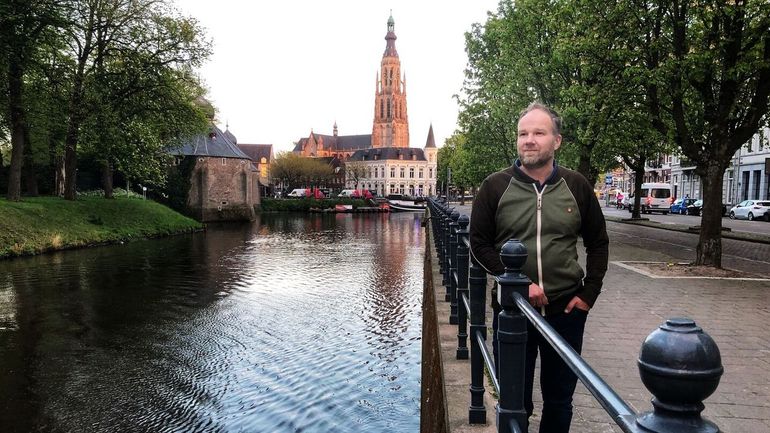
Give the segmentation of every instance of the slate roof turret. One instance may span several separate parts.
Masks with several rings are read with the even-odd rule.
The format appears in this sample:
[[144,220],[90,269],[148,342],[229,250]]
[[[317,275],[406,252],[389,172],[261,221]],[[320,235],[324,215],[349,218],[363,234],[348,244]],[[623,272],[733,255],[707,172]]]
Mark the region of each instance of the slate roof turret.
[[175,155],[194,156],[204,156],[229,158],[252,159],[237,147],[238,146],[232,141],[215,125],[211,125],[208,133],[196,135],[187,140],[180,146],[171,150],[170,153]]

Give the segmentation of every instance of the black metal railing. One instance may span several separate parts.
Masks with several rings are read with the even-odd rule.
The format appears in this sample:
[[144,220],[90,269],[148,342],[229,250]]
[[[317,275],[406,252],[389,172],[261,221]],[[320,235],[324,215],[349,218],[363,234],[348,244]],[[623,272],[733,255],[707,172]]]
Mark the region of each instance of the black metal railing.
[[526,431],[527,417],[524,407],[524,367],[528,320],[578,377],[622,431],[629,433],[694,433],[719,432],[718,426],[700,417],[704,408],[703,401],[716,390],[723,371],[719,350],[712,338],[688,318],[671,318],[649,335],[642,344],[638,361],[641,380],[654,397],[651,411],[637,414],[562,338],[528,302],[528,288],[530,281],[520,270],[527,257],[526,247],[513,238],[503,245],[500,256],[505,268],[504,274],[494,277],[498,285],[498,301],[503,311],[499,312],[498,341],[499,364],[507,367],[495,374],[495,365],[487,345],[486,306],[487,276],[484,270],[470,260],[469,216],[461,215],[444,201],[430,198],[429,203],[435,245],[442,275],[442,284],[447,288],[446,301],[450,302],[450,323],[458,325],[457,359],[470,359],[471,381],[470,387],[469,424],[486,424],[484,368],[490,373],[492,383],[499,397],[496,409],[496,423],[499,432],[512,433]]

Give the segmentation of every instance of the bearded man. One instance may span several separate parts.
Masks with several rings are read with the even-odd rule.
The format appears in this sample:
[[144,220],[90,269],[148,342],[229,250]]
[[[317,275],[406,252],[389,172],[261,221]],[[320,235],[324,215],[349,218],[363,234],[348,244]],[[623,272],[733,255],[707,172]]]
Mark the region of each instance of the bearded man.
[[[608,240],[604,217],[592,186],[581,174],[557,165],[554,154],[562,144],[561,119],[555,111],[541,103],[533,103],[521,112],[518,123],[517,151],[518,157],[513,166],[488,176],[482,184],[473,202],[470,226],[471,258],[490,274],[499,275],[505,271],[499,256],[502,245],[510,238],[519,239],[527,248],[528,258],[521,271],[532,281],[529,287],[529,301],[577,353],[581,352],[586,319],[600,292],[608,263]],[[569,431],[572,415],[572,400],[577,378],[534,327],[528,323],[525,370],[525,407],[529,417],[534,409],[532,398],[535,364],[539,352],[541,359],[540,381],[543,403],[540,433],[563,433]],[[493,292],[493,341],[496,375],[507,366],[498,365],[497,321],[500,308]],[[578,237],[582,237],[587,256],[585,273],[578,262],[577,245]]]

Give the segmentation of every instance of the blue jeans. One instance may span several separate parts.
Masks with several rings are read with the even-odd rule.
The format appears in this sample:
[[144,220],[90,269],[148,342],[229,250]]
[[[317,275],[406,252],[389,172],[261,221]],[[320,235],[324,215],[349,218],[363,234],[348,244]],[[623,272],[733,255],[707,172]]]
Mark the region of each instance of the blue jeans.
[[[539,433],[565,433],[569,432],[572,415],[572,397],[576,388],[577,377],[528,320],[528,329],[525,366],[525,399],[524,404],[528,417],[532,415],[534,408],[532,399],[535,367],[537,357],[539,352],[541,359],[540,384],[543,401],[543,411],[540,424]],[[579,355],[582,350],[583,336],[588,313],[574,307],[569,314],[561,313],[546,316],[545,319]],[[499,379],[500,370],[497,337],[498,321],[498,316],[496,312],[493,316],[493,352],[496,374]]]

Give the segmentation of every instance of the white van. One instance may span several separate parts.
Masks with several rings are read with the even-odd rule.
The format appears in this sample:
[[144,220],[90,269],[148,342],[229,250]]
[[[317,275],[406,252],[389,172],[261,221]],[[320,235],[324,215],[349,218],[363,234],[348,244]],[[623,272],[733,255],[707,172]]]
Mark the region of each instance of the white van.
[[348,197],[346,198],[352,197],[354,193],[357,190],[353,189],[343,189],[338,195],[338,197]]
[[[645,213],[649,214],[655,212],[659,212],[665,215],[669,213],[672,202],[672,188],[670,184],[664,183],[643,183],[640,190],[638,192],[641,197],[640,202],[640,213]],[[635,203],[636,192],[629,199],[628,210],[633,213],[633,207]]]
[[299,198],[300,197],[305,197],[306,193],[306,189],[302,188],[304,189],[294,189],[289,193],[288,193],[287,197]]

